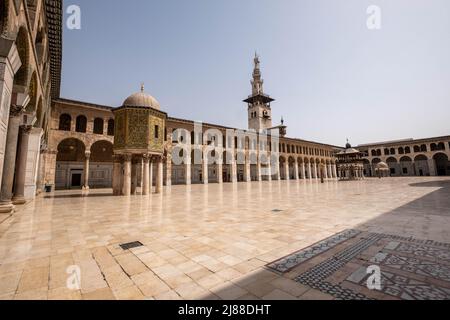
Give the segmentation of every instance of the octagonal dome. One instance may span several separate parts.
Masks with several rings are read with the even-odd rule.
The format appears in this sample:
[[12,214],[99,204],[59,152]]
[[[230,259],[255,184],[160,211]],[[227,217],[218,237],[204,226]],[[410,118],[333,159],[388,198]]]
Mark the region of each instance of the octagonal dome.
[[381,170],[389,170],[389,166],[384,162],[380,162],[376,165],[376,169]]
[[146,107],[153,108],[159,110],[160,110],[160,105],[158,101],[152,96],[144,92],[144,88],[142,84],[141,89],[141,91],[133,94],[128,97],[123,103],[123,106],[128,107]]

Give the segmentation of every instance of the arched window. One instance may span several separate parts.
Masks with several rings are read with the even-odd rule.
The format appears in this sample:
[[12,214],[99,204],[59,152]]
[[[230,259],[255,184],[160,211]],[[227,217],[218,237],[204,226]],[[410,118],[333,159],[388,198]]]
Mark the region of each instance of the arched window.
[[437,146],[434,142],[432,145],[431,143],[431,151],[437,151]]
[[376,150],[372,150],[371,153],[372,156],[376,156],[377,154],[376,155]]
[[96,118],[94,121],[94,125],[93,132],[95,134],[103,134],[104,130],[104,120],[100,118]]
[[59,130],[66,131],[70,131],[71,129],[71,116],[67,114],[63,114],[60,116],[59,123]]
[[396,153],[395,149],[393,148],[390,149],[390,154],[393,155],[397,154]]
[[442,142],[438,144],[437,149],[440,150],[445,150],[445,147],[444,142],[443,144]]
[[377,151],[377,156],[381,156],[381,151],[379,148]]
[[114,126],[115,124],[114,119],[110,119],[108,122],[108,126],[107,133],[109,136],[114,136],[115,126]]
[[404,154],[405,152],[404,153],[404,149],[405,148],[401,147],[398,149],[398,153],[400,154]]
[[85,116],[81,115],[76,118],[76,132],[84,133],[86,132],[87,124],[87,118]]
[[418,146],[414,146],[414,152],[416,153],[420,152],[420,147]]
[[384,152],[385,155],[389,155],[389,150],[390,149],[386,148],[385,147]]
[[406,147],[405,150],[405,154],[410,154],[411,152],[411,148],[410,147]]
[[423,143],[420,147],[421,152],[427,152],[427,146],[424,144]]

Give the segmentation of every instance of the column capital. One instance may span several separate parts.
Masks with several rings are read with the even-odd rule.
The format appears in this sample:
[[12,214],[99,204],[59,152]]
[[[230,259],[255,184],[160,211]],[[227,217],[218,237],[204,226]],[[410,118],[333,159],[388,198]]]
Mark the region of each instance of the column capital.
[[91,153],[90,151],[86,151],[85,154],[85,159],[88,160],[90,159]]
[[23,106],[13,105],[11,105],[10,108],[10,116],[11,118],[18,117],[22,114],[25,109]]
[[144,163],[148,163],[150,160],[151,156],[148,154],[143,154],[142,157]]
[[21,126],[20,127],[20,132],[23,134],[30,134],[33,127],[30,125],[23,125]]

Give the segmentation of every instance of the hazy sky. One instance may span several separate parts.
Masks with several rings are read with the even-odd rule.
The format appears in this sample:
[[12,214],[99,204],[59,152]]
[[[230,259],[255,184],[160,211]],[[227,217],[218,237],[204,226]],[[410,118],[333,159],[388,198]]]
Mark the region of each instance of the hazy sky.
[[[146,91],[154,96],[171,116],[243,128],[247,128],[247,105],[242,102],[251,92],[250,83],[254,51],[259,52],[266,93],[277,99],[272,105],[274,126],[283,116],[288,127],[288,136],[343,146],[347,136],[354,145],[394,139],[427,137],[450,134],[450,0],[165,0],[64,0],[64,7],[74,4],[81,6],[82,30],[64,30],[62,97],[118,107],[128,95],[139,90],[140,83],[145,82]],[[366,25],[368,5],[378,5],[382,11],[381,30],[369,30]]]

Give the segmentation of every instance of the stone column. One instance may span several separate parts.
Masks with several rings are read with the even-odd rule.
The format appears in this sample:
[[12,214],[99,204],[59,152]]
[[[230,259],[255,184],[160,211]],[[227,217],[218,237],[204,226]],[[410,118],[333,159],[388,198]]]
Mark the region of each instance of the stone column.
[[289,161],[289,158],[287,158],[284,164],[285,178],[285,180],[289,181],[290,179]]
[[305,179],[306,178],[305,175],[305,169],[306,171],[305,167],[305,163],[303,162],[302,161],[301,168],[301,179]]
[[152,194],[153,192],[153,176],[154,166],[153,161],[154,163],[154,158],[150,156],[149,159],[149,194]]
[[84,171],[84,181],[83,190],[89,190],[89,179],[90,161],[90,155],[91,155],[89,151],[88,151],[86,152],[85,152]]
[[430,159],[428,160],[428,164],[430,175],[431,176],[437,176],[435,161],[434,159]]
[[237,175],[237,165],[236,158],[234,150],[232,151],[231,168],[231,177],[232,183],[236,183],[238,182]]
[[277,157],[276,164],[277,169],[276,176],[276,180],[280,181],[281,179],[281,175],[280,164],[279,157]]
[[163,184],[163,159],[160,157],[157,162],[156,182],[156,186],[155,191],[157,194],[162,192]]
[[244,166],[245,180],[247,182],[251,182],[251,167],[250,158],[250,154],[248,153],[245,157],[245,168]]
[[258,154],[257,159],[256,171],[257,181],[262,181],[262,174],[261,163],[260,154]]
[[25,197],[25,184],[26,172],[27,156],[29,135],[32,128],[31,126],[21,126],[20,129],[20,133],[18,154],[16,166],[16,175],[14,192],[14,196],[12,200],[14,204],[23,204],[26,202]]
[[295,158],[294,167],[294,178],[295,180],[299,180],[299,169],[298,165],[299,166],[297,158]]
[[45,155],[45,150],[40,150],[39,155],[39,162],[38,173],[36,183],[36,195],[40,194],[44,189],[44,185],[45,167],[45,160],[44,153]]
[[272,158],[270,154],[268,156],[269,161],[267,165],[267,167],[268,181],[271,182],[272,180]]
[[122,167],[121,169],[121,167],[120,156],[114,154],[113,159],[113,175],[112,179],[113,191],[113,195],[117,196],[122,194],[121,193],[121,177],[120,179]]
[[5,156],[3,166],[3,174],[1,182],[0,207],[0,213],[9,213],[13,211],[14,207],[11,200],[12,200],[13,193],[12,195],[13,188],[15,167],[16,165],[17,143],[18,145],[19,128],[21,120],[20,116],[22,108],[13,108],[10,112],[7,137],[6,136],[6,141]]
[[143,176],[142,178],[143,182],[143,186],[142,195],[149,195],[150,191],[150,167],[150,161],[148,156],[146,155],[144,155],[143,160]]
[[313,177],[314,179],[318,179],[318,171],[317,164],[316,161],[313,165]]
[[[15,114],[19,110],[10,110],[13,88],[14,76],[21,66],[21,63],[16,45],[14,40],[11,40],[0,37],[0,182],[1,184],[3,174],[6,174],[7,166],[5,166],[5,172],[4,169],[4,161],[6,161],[5,157],[7,157],[5,148],[8,148],[7,140],[9,128],[8,122],[11,115]],[[16,102],[13,104],[21,104]]]
[[186,185],[191,185],[191,164],[192,160],[190,154],[186,156],[185,171],[185,177]]
[[311,168],[311,164],[312,163],[308,162],[307,169],[307,177],[310,181],[312,179]]
[[216,170],[217,180],[219,184],[222,184],[223,182],[223,160],[224,162],[223,156],[223,152],[220,152],[219,158],[218,158],[216,166]]
[[335,179],[338,179],[337,169],[337,165],[335,164],[333,164],[333,174]]
[[123,170],[123,189],[122,194],[125,196],[130,196],[131,194],[131,162],[132,156],[130,155],[125,155],[124,157]]
[[324,179],[328,179],[328,165],[324,164],[326,165],[324,165],[322,171],[323,169],[323,177]]
[[131,194],[135,196],[138,184],[138,172],[140,164],[139,162],[132,162],[131,177]]
[[172,184],[172,157],[171,152],[168,152],[167,155],[165,163],[166,163],[166,186],[171,186]]
[[203,152],[202,170],[203,185],[204,184],[208,184],[209,180],[208,173],[209,173],[208,168],[209,161],[208,160],[208,153],[206,149]]

